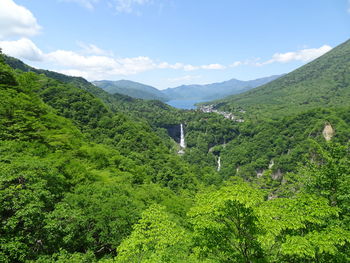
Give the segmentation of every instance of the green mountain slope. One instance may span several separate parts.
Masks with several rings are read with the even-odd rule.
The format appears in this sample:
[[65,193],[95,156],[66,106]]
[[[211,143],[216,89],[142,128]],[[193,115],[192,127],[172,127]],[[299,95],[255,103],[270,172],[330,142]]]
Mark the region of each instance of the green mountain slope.
[[343,106],[350,105],[350,39],[319,58],[276,80],[257,88],[244,93],[226,98],[222,100],[213,102],[219,108],[235,112],[238,109],[244,109],[250,114],[255,114],[259,117],[263,116],[268,117],[275,117],[296,112],[300,112],[317,107]]
[[240,125],[237,132],[238,136],[222,147],[220,152],[223,169],[222,173],[228,176],[239,175],[246,178],[253,179],[260,175],[261,176],[263,171],[269,171],[280,181],[287,172],[296,172],[298,165],[302,162],[307,162],[313,142],[316,141],[323,146],[328,143],[325,139],[325,127],[330,130],[331,138],[332,142],[347,143],[350,130],[350,120],[349,115],[350,107],[333,109],[317,108],[306,112],[281,118],[276,120],[272,120],[257,122],[247,122]]
[[104,90],[94,85],[83,78],[69,76],[59,73],[47,70],[37,69],[30,66],[15,58],[3,55],[5,62],[12,68],[25,72],[32,72],[44,75],[47,77],[72,86],[90,93],[103,101],[110,111],[115,112],[120,112],[133,118],[136,118],[148,121],[152,126],[161,127],[172,125],[179,124],[178,110],[160,101],[139,99],[118,93],[114,94],[111,94]]
[[100,81],[94,81],[93,84],[112,94],[118,93],[130,96],[130,97],[150,100],[154,100],[167,101],[168,99],[162,92],[152,86],[146,85],[140,83],[127,80],[111,81],[105,80]]
[[[141,211],[150,205],[155,203],[174,208],[174,214],[186,214],[189,199],[175,192],[196,190],[198,180],[204,176],[169,148],[164,138],[159,137],[145,121],[127,116],[120,112],[113,112],[97,97],[75,85],[49,78],[43,74],[14,70],[4,64],[0,53],[0,154],[0,198],[1,202],[0,213],[1,221],[0,236],[0,262],[23,262],[43,257],[41,262],[49,262],[45,255],[51,255],[59,257],[73,253],[86,252],[87,257],[102,257],[107,254],[114,255],[121,240],[130,234],[132,225],[139,219]],[[63,262],[73,262],[68,258]],[[182,207],[175,207],[181,202]]]

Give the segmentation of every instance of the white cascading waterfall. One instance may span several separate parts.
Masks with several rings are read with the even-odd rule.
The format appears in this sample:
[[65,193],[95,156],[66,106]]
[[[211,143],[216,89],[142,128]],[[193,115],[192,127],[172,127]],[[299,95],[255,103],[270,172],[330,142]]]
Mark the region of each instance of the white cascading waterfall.
[[184,132],[183,125],[181,122],[180,127],[181,134],[180,141],[180,147],[184,149],[185,147],[186,149],[185,141]]
[[180,125],[180,146],[181,148],[178,153],[180,154],[184,154],[185,153],[184,150],[186,147],[185,141],[184,130],[182,122]]
[[219,155],[217,162],[217,171],[220,171],[221,167],[221,158]]

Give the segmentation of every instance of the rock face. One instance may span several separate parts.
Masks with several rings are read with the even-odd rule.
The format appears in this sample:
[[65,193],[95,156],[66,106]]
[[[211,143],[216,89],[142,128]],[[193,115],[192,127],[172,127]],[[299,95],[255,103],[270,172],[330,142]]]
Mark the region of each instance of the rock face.
[[283,175],[280,169],[279,168],[276,172],[271,174],[271,178],[274,180],[278,180],[282,178]]
[[325,138],[326,141],[330,141],[334,135],[334,130],[330,124],[328,122],[327,125],[326,123],[322,133],[324,138]]
[[258,169],[260,170],[256,170],[256,172],[257,178],[260,178],[263,174],[265,171],[264,169]]
[[181,129],[179,125],[177,124],[173,125],[169,125],[163,128],[166,128],[169,136],[174,139],[177,143],[180,143],[181,135]]

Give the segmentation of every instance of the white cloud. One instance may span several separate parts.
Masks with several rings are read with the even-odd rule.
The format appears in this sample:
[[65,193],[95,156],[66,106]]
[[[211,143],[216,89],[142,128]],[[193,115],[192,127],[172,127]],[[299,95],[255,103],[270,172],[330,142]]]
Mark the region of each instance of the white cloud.
[[204,65],[200,67],[203,69],[208,69],[221,70],[226,68],[226,66],[219,64],[210,64],[208,65]]
[[109,51],[104,50],[100,48],[93,44],[89,44],[78,41],[77,44],[82,50],[82,51],[84,54],[93,55],[112,55],[113,53]]
[[[286,63],[292,61],[298,61],[307,62],[314,59],[331,50],[330,46],[324,45],[319,48],[305,49],[293,52],[281,53],[275,53],[272,58],[264,62],[260,62],[260,58],[253,59],[242,61],[236,61],[227,66],[220,64],[190,65],[192,64],[176,63],[172,64],[167,62],[156,61],[146,56],[141,56],[126,58],[115,57],[110,53],[92,44],[77,43],[82,48],[79,52],[67,50],[56,50],[52,52],[45,53],[38,48],[32,41],[26,38],[22,38],[15,41],[0,41],[0,46],[6,54],[23,59],[34,61],[38,61],[50,65],[50,69],[58,71],[66,74],[85,77],[90,80],[112,78],[116,76],[126,76],[159,69],[167,69],[188,71],[209,70],[222,70],[228,67],[237,67],[242,65],[255,66],[262,66],[273,63]],[[187,75],[180,78],[189,81],[192,75]]]
[[182,68],[186,71],[192,71],[197,70],[201,67],[199,66],[187,65],[183,65]]
[[86,8],[91,10],[94,9],[95,4],[96,4],[100,1],[98,0],[60,0],[58,1],[65,2],[73,2],[78,4]]
[[234,67],[243,66],[257,66],[257,62],[258,64],[260,60],[260,58],[254,58],[250,59],[247,59],[243,61],[236,61],[229,65],[229,67],[234,68]]
[[133,9],[135,5],[144,5],[152,2],[149,0],[114,0],[115,4],[115,8],[118,12],[131,13],[133,12]]
[[61,65],[59,66],[78,68],[87,68],[85,69],[94,68],[98,68],[103,66],[106,69],[110,69],[115,67],[116,63],[114,59],[106,56],[98,56],[94,55],[90,56],[81,55],[77,53],[72,51],[60,50],[56,50],[45,55],[47,59],[54,63]]
[[170,64],[167,62],[162,62],[158,64],[158,68],[163,69],[183,69],[184,67],[185,66],[181,63]]
[[270,60],[260,63],[255,63],[259,66],[260,66],[277,62],[280,63],[285,63],[293,61],[297,61],[308,62],[313,60],[319,57],[332,49],[333,48],[328,45],[324,45],[319,48],[304,49],[297,51],[293,52],[279,53],[275,53]]
[[261,58],[248,59],[243,61],[236,61],[229,65],[231,68],[245,65],[248,66],[262,66],[274,63],[286,63],[294,61],[309,62],[321,56],[332,49],[332,47],[328,45],[324,45],[319,48],[315,48],[303,49],[296,51],[292,52],[280,53],[275,53],[272,57],[272,58],[266,61],[262,62],[261,63]]
[[[117,12],[122,13],[133,13],[135,6],[139,6],[148,4],[152,2],[152,0],[108,0],[106,2],[109,7],[115,9]],[[60,0],[58,1],[65,2],[69,2],[76,3],[90,10],[92,10],[95,8],[96,4],[100,2],[100,0]]]
[[124,75],[124,76],[136,74],[157,68],[157,64],[151,59],[147,57],[120,58],[116,58],[105,56],[98,56],[94,55],[90,56],[82,55],[72,51],[59,50],[46,54],[46,59],[55,65],[65,68],[63,72],[73,75],[83,76],[89,79],[97,79],[117,75]]
[[243,65],[243,62],[241,61],[237,61],[233,62],[233,63],[228,66],[230,67],[237,67]]
[[77,76],[82,77],[86,79],[89,79],[91,77],[89,73],[85,71],[80,70],[76,70],[72,69],[70,70],[54,70],[57,72],[70,76]]
[[21,38],[21,39],[14,41],[0,41],[0,48],[2,48],[3,52],[9,55],[33,61],[41,61],[44,59],[44,55],[42,51],[30,40],[26,38]]
[[169,68],[174,68],[174,66],[177,66],[175,67],[180,68],[186,71],[193,71],[202,69],[205,70],[221,70],[226,68],[226,66],[220,64],[216,64],[200,65],[199,66],[195,65],[187,64],[185,65],[180,63],[176,63],[175,65],[170,65]]
[[118,75],[124,75],[122,76],[132,75],[156,69],[169,69],[189,71],[197,70],[201,69],[206,70],[213,70],[224,69],[225,66],[218,64],[212,64],[196,66],[180,63],[171,64],[167,62],[157,62],[146,56],[142,56],[127,58],[115,58],[107,52],[93,44],[85,44],[78,41],[78,45],[82,48],[81,52],[65,50],[58,50],[47,53],[42,52],[32,41],[26,38],[14,41],[0,41],[0,46],[6,54],[23,59],[34,61],[40,61],[50,65],[57,71],[70,75],[81,76],[91,80],[112,77]]
[[38,24],[35,17],[29,10],[22,6],[18,5],[12,0],[0,0],[0,39],[4,39],[10,37],[18,37],[32,36],[39,33],[41,28]]

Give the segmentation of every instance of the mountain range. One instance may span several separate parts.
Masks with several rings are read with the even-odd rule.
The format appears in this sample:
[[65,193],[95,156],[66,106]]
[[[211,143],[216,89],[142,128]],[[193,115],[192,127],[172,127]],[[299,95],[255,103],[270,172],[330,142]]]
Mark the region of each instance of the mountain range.
[[203,85],[184,85],[177,87],[173,88],[169,88],[162,91],[166,96],[174,100],[190,99],[191,100],[213,100],[225,97],[234,94],[238,94],[267,83],[280,77],[282,75],[276,75],[272,76],[266,77],[253,80],[245,81],[233,79],[227,81],[209,84]]
[[93,81],[92,83],[97,86],[108,92],[108,93],[115,94],[117,93],[130,96],[130,97],[143,99],[150,100],[154,100],[167,101],[170,99],[159,90],[151,86],[136,82],[128,80],[111,81],[107,80],[102,80],[100,81]]
[[116,81],[104,80],[91,82],[95,85],[111,94],[121,94],[136,98],[148,100],[159,100],[164,102],[172,100],[182,100],[205,101],[220,99],[230,95],[242,93],[251,89],[265,84],[280,77],[281,75],[272,76],[246,81],[232,79],[227,81],[203,85],[196,84],[194,85],[183,85],[173,88],[168,88],[164,90],[159,90],[154,87],[140,83],[128,80],[120,80]]

